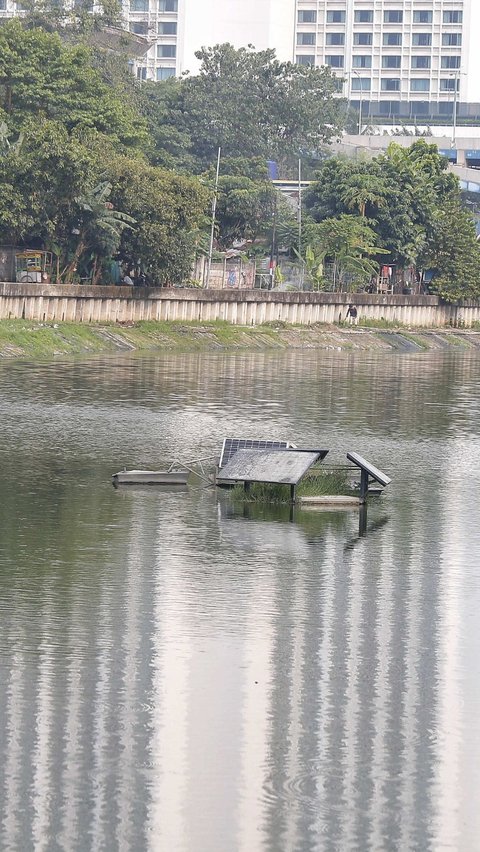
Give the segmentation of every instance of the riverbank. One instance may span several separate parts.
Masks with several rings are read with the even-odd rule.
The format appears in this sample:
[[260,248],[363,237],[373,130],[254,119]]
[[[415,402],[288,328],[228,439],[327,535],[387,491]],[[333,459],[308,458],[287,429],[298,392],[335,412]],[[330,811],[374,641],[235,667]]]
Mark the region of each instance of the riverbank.
[[75,356],[110,352],[167,350],[171,351],[305,348],[344,351],[385,351],[416,352],[449,349],[480,349],[480,331],[444,330],[422,330],[376,326],[347,327],[321,324],[314,326],[286,326],[278,322],[255,327],[246,327],[220,322],[203,323],[169,322],[144,322],[120,324],[46,323],[22,320],[2,320],[0,324],[0,358],[48,358],[56,356]]

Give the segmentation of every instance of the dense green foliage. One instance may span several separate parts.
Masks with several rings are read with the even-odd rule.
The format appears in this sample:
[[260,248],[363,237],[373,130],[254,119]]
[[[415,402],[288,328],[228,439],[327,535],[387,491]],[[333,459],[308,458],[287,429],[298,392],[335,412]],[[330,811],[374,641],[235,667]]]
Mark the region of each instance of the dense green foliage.
[[117,44],[114,52],[101,49],[104,27],[120,23],[119,0],[106,0],[93,12],[79,3],[67,8],[53,0],[26,0],[26,17],[5,22],[0,29],[0,243],[52,250],[57,258],[57,278],[68,283],[76,280],[107,281],[115,259],[128,271],[153,284],[181,283],[190,277],[195,251],[205,244],[214,185],[214,165],[219,145],[222,149],[222,167],[217,199],[216,248],[228,248],[236,241],[249,244],[269,238],[276,195],[267,176],[266,161],[269,156],[286,162],[303,148],[313,149],[336,133],[340,126],[338,102],[333,99],[334,81],[328,70],[314,70],[277,62],[273,51],[236,50],[228,44],[202,50],[200,74],[160,84],[139,84],[127,69],[129,33],[107,31]]
[[199,51],[196,55],[201,61],[200,73],[185,80],[180,92],[181,96],[180,106],[184,121],[184,128],[192,140],[194,155],[206,164],[212,161],[219,146],[226,156],[235,156],[271,158],[287,162],[298,158],[300,151],[311,152],[336,135],[341,128],[341,115],[340,102],[333,97],[336,88],[335,79],[329,68],[315,68],[279,62],[273,50],[255,51],[250,48],[235,49],[228,43]]
[[[207,250],[217,151],[222,152],[216,207],[215,248],[223,250],[240,245],[244,251],[268,253],[280,245],[302,253],[302,265],[313,287],[322,289],[327,262],[338,286],[365,286],[382,263],[431,271],[434,289],[448,299],[480,295],[479,250],[471,217],[462,205],[459,185],[435,147],[418,140],[407,150],[392,143],[387,152],[371,160],[349,162],[338,157],[326,158],[322,145],[340,133],[346,105],[335,96],[335,80],[330,71],[278,62],[273,51],[237,50],[227,43],[199,51],[200,73],[161,83],[138,83],[127,69],[129,33],[107,31],[116,42],[115,51],[101,49],[105,27],[120,23],[120,0],[105,0],[93,14],[79,3],[67,9],[53,0],[26,0],[27,12],[22,20],[8,20],[0,28],[0,243],[54,251],[59,281],[108,281],[114,262],[151,284],[182,283],[189,279],[195,254]],[[299,157],[322,161],[315,183],[305,197],[307,211],[301,240],[294,212],[281,202],[267,177],[266,160],[275,159],[287,177]]]
[[[324,162],[317,174],[317,180],[305,197],[307,211],[325,232],[323,244],[330,259],[337,253],[328,244],[328,236],[341,229],[340,223],[349,215],[352,232],[363,222],[370,230],[367,240],[368,246],[360,250],[363,258],[390,264],[401,268],[412,265],[421,270],[430,270],[433,277],[431,287],[449,300],[480,295],[480,250],[476,238],[473,219],[462,205],[460,188],[457,178],[447,171],[447,163],[435,147],[420,139],[406,149],[392,143],[384,154],[370,160],[353,161],[335,157]],[[344,240],[345,252],[349,240]],[[352,212],[357,220],[354,226]]]

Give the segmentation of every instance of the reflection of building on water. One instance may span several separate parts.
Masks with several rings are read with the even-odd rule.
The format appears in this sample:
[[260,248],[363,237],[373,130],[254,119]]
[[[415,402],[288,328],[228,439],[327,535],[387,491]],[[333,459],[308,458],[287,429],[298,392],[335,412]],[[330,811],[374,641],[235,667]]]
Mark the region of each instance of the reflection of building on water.
[[[449,822],[462,759],[461,729],[452,751],[441,751],[450,726],[461,714],[460,698],[444,688],[445,672],[456,682],[459,606],[441,562],[451,565],[456,553],[441,539],[441,506],[430,506],[440,535],[425,540],[420,520],[409,519],[410,550],[405,541],[405,520],[392,515],[388,524],[347,550],[344,543],[355,536],[357,518],[346,516],[295,520],[237,517],[220,501],[217,508],[209,495],[188,498],[131,491],[121,497],[129,507],[129,523],[101,564],[78,564],[69,580],[52,573],[36,591],[42,639],[35,648],[28,642],[33,595],[20,595],[22,576],[12,577],[24,614],[0,622],[0,647],[16,644],[0,695],[3,738],[0,783],[5,808],[0,830],[0,849],[27,849],[47,835],[65,849],[241,850],[278,849],[427,849],[436,829],[436,849],[448,838],[456,848],[463,825]],[[454,493],[446,502],[456,520]],[[462,528],[456,528],[455,547],[461,547]],[[12,635],[21,623],[26,633]]]

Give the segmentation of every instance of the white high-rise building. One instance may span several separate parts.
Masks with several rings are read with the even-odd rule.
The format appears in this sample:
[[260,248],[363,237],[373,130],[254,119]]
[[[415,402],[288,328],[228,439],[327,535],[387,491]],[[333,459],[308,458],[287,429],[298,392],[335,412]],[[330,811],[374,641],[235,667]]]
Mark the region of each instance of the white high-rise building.
[[[131,32],[148,38],[151,44],[144,57],[136,61],[136,72],[140,79],[164,80],[188,71],[195,73],[200,65],[194,54],[202,47],[227,42],[237,47],[254,45],[256,49],[275,48],[279,58],[302,64],[328,65],[344,80],[343,93],[354,106],[361,107],[364,118],[388,119],[401,123],[431,119],[448,122],[456,109],[459,119],[480,120],[480,0],[122,0],[125,25]],[[21,5],[13,0],[0,0],[0,19],[21,13]]]
[[162,80],[170,76],[199,69],[194,53],[201,47],[229,41],[237,47],[253,44],[257,49],[274,47],[279,58],[303,64],[328,65],[345,80],[342,93],[357,107],[362,104],[363,115],[400,121],[435,119],[449,121],[456,107],[459,118],[478,118],[480,114],[480,53],[476,43],[480,41],[480,0],[241,0],[131,0],[125,11],[130,30],[150,36],[155,42],[138,71],[140,77]]

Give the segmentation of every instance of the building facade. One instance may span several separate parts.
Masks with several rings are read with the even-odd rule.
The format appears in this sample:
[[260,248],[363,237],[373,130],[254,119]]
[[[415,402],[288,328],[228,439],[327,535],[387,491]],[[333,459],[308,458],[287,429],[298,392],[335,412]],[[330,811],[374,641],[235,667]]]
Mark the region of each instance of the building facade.
[[[202,47],[227,42],[237,47],[254,45],[256,49],[275,48],[279,58],[305,65],[328,65],[343,80],[342,91],[349,102],[361,112],[364,119],[404,124],[411,121],[449,123],[455,113],[463,121],[480,121],[480,52],[476,44],[480,39],[480,0],[122,0],[125,25],[131,32],[144,37],[150,45],[143,57],[135,59],[135,72],[140,79],[163,80],[188,72],[195,73],[200,65],[194,53]],[[10,0],[0,0],[0,18],[21,13],[21,4]]]
[[343,93],[352,104],[362,109],[362,115],[399,121],[435,119],[449,123],[455,110],[460,118],[477,118],[480,114],[480,63],[477,42],[480,36],[480,2],[476,0],[353,0],[297,0],[295,24],[295,62],[302,64],[329,65],[335,73],[344,78]]

